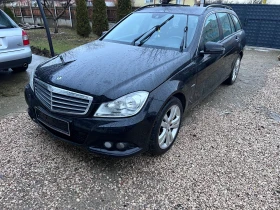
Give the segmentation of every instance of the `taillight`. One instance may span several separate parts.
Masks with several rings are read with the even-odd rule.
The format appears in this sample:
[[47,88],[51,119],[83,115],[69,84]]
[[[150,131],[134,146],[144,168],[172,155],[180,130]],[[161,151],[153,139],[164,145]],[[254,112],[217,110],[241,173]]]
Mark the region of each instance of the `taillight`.
[[29,45],[29,41],[27,33],[23,30],[22,29],[22,34],[23,44],[24,46]]

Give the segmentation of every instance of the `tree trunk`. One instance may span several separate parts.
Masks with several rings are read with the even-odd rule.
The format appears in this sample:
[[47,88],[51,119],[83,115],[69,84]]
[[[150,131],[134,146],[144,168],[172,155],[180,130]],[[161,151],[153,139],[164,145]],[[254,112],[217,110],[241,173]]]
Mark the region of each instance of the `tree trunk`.
[[54,20],[54,33],[58,33],[58,20]]

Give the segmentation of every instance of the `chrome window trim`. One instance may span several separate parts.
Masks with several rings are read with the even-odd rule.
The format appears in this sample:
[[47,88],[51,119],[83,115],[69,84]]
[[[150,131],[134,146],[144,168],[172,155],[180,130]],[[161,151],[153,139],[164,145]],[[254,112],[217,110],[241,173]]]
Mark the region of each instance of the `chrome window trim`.
[[[199,54],[199,49],[201,40],[204,27],[206,20],[210,15],[215,14],[216,15],[216,19],[217,17],[216,12],[214,11],[210,12],[205,16],[205,17],[203,21],[202,28],[201,32],[200,30],[200,35],[198,43],[196,52],[196,56],[200,55]],[[219,26],[219,23],[218,24]]]

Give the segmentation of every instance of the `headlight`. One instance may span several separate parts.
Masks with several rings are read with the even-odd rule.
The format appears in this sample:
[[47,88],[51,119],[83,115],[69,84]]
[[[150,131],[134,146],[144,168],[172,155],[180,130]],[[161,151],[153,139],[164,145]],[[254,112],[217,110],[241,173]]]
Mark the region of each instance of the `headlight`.
[[138,92],[131,93],[127,95],[121,97],[111,102],[104,103],[100,105],[94,116],[97,117],[128,117],[137,114],[141,109],[145,103],[148,97],[149,93],[145,91],[136,91]]

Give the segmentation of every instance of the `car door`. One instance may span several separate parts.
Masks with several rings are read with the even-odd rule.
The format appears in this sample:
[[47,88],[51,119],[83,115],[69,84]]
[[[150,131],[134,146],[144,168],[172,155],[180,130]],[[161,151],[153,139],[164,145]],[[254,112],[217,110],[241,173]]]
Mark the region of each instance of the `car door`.
[[200,54],[199,52],[204,49],[204,44],[209,41],[214,42],[220,42],[221,37],[220,36],[220,31],[217,18],[215,12],[206,17],[205,20],[204,25],[202,29],[202,33],[199,46],[198,51],[196,58],[197,68],[197,83],[194,98],[198,100],[205,97],[216,88],[219,84],[220,79],[218,74],[221,63],[222,54]]
[[218,82],[222,83],[230,74],[233,68],[234,63],[237,57],[238,51],[238,43],[237,43],[239,40],[235,34],[235,29],[232,21],[228,13],[224,12],[218,12],[217,14],[216,12],[219,21],[220,27],[222,31],[222,38],[221,42],[225,48],[225,52],[224,56],[222,60],[222,64],[219,69],[219,75],[220,81]]
[[234,32],[235,39],[237,43],[237,49],[238,53],[237,57],[239,54],[241,50],[242,52],[244,45],[245,47],[246,42],[244,29],[243,31],[241,24],[239,20],[234,14],[230,14],[231,19],[233,22],[233,23],[235,30],[235,34]]

